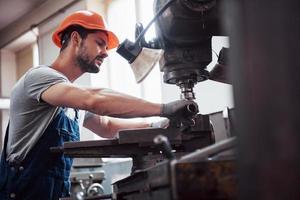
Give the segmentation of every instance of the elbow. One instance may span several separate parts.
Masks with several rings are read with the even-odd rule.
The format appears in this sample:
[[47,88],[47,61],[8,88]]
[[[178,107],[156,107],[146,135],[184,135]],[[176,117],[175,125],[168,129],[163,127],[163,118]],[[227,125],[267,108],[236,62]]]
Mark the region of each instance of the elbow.
[[98,124],[96,129],[92,130],[94,132],[101,137],[111,139],[109,138],[113,138],[117,135],[117,131],[113,124],[110,120],[110,119],[104,116],[100,116],[100,124]]
[[96,105],[97,104],[95,100],[92,98],[87,97],[84,101],[82,107],[82,109],[90,112],[95,113]]
[[113,138],[117,135],[118,131],[114,126],[112,122],[108,119],[106,123],[106,126],[105,131],[103,135],[103,137],[108,138]]
[[82,109],[90,112],[95,113],[99,115],[104,115],[103,109],[101,108],[100,110],[100,108],[103,103],[103,97],[98,97],[100,96],[96,94],[92,91],[90,91],[87,95],[82,104]]

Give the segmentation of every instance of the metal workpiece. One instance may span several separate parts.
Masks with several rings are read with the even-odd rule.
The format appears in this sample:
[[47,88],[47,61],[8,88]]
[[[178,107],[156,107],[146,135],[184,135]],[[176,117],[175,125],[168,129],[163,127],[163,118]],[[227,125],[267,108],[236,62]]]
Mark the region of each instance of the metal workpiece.
[[231,138],[219,143],[203,149],[201,153],[197,151],[179,159],[175,159],[170,161],[165,161],[153,167],[144,170],[138,171],[128,178],[118,181],[114,185],[114,190],[117,196],[117,199],[127,199],[131,200],[136,199],[154,199],[175,200],[198,199],[216,199],[232,200],[237,199],[237,180],[235,156],[227,156],[213,160],[207,160],[208,157],[212,155],[216,155],[230,149],[235,149],[236,138]]
[[[183,162],[177,162],[177,160],[167,161],[162,162],[153,167],[137,171],[130,176],[114,183],[114,191],[117,199],[121,199],[134,200],[139,199],[158,200],[162,199],[167,200],[203,199],[220,200],[218,199],[229,200],[237,199],[237,179],[235,158],[230,157],[207,161]],[[214,154],[218,153],[220,149],[216,149]]]
[[[230,200],[237,199],[238,191],[237,182],[236,159],[235,150],[236,152],[236,138],[234,137],[219,142],[210,146],[197,150],[178,159],[170,162],[172,182],[172,192],[174,200],[185,199],[192,199],[196,197],[200,199],[226,199]],[[227,154],[220,156],[216,156],[221,154],[227,151]]]
[[88,197],[92,197],[105,194],[104,193],[104,188],[101,183],[105,180],[105,174],[103,170],[95,169],[97,168],[92,168],[91,170],[87,170],[85,167],[78,169],[76,168],[78,167],[74,167],[70,175],[71,189],[71,197],[79,199],[82,199]]
[[181,90],[181,94],[180,98],[183,99],[191,100],[195,100],[195,95],[193,89],[195,82],[191,80],[188,80],[184,82],[182,81],[176,84],[179,86]]
[[[202,137],[206,137],[207,133],[211,131],[209,120],[209,115],[197,115],[194,120],[195,120],[194,126],[189,127],[188,131],[183,133],[178,125],[177,121],[170,121],[170,125],[167,129],[158,128],[136,129],[131,129],[120,131],[118,140],[120,144],[139,143],[141,146],[145,144],[148,145],[153,145],[153,140],[156,136],[160,134],[166,136],[171,143],[178,144],[182,144],[183,141],[190,140],[193,138]],[[189,106],[188,110],[189,108],[193,113],[193,108]]]
[[[185,0],[177,0],[167,8],[163,15],[159,16],[155,25],[156,29],[157,41],[159,41],[159,46],[165,51],[160,61],[160,69],[163,74],[163,79],[165,83],[171,84],[175,84],[181,88],[182,92],[182,97],[188,99],[194,99],[194,94],[190,89],[199,82],[207,80],[209,77],[209,73],[206,68],[212,60],[212,51],[211,42],[212,36],[226,35],[225,30],[223,30],[221,14],[222,12],[222,4],[225,0],[209,0],[205,1]],[[154,5],[154,10],[157,12],[168,0],[155,0]],[[187,87],[180,84],[187,81],[192,82],[194,85]]]
[[[235,148],[236,138],[230,138],[230,139],[223,141],[199,151],[195,151],[178,159],[164,160],[149,167],[142,169],[135,170],[130,176],[126,178],[113,183],[113,195],[109,196],[96,196],[90,199],[102,199],[105,197],[110,197],[111,199],[120,200],[126,199],[131,200],[141,199],[158,200],[162,199],[167,200],[184,200],[197,198],[217,200],[221,199],[228,200],[232,200],[237,199],[237,184],[236,165],[234,156],[221,157],[222,159],[217,158],[213,160],[206,159],[213,155],[215,156],[227,150]],[[158,140],[157,136],[155,139]],[[140,159],[135,160],[140,161]]]
[[182,157],[177,161],[176,162],[180,163],[189,162],[193,162],[206,160],[218,154],[232,149],[236,147],[236,137],[232,137],[219,142],[215,144],[209,146],[202,149],[197,150],[194,152]]
[[[116,200],[121,200],[125,199],[130,200],[142,199],[155,200],[182,200],[198,198],[217,200],[222,199],[227,200],[236,199],[237,191],[237,181],[235,159],[234,155],[220,158],[215,156],[225,151],[235,148],[236,138],[231,138],[212,145],[213,141],[211,135],[211,125],[208,116],[197,115],[195,126],[190,128],[187,132],[180,132],[180,128],[172,124],[168,129],[158,129],[154,128],[146,129],[125,130],[120,132],[118,139],[69,143],[65,143],[62,150],[66,155],[80,157],[132,157],[133,161],[133,166],[131,176],[113,183],[113,195],[106,195],[96,196],[90,199],[101,199],[108,198]],[[175,150],[174,157],[171,156],[167,159],[160,151],[165,151],[169,153]],[[167,140],[171,148],[163,149],[161,144],[165,144]],[[213,156],[213,160],[207,159]],[[157,145],[160,145],[159,149]]]
[[208,161],[188,162],[175,162],[171,163],[171,175],[172,200],[201,199],[220,200],[218,199],[227,200],[233,200],[237,199],[238,192],[237,189],[238,189],[237,184],[236,164],[234,159],[225,159],[223,160]]
[[107,157],[116,158],[129,157],[133,158],[133,167],[132,171],[143,169],[151,167],[164,160],[164,157],[153,141],[157,135],[161,135],[167,138],[173,151],[175,151],[175,157],[178,158],[197,149],[202,148],[214,143],[214,136],[210,124],[208,115],[197,115],[195,119],[195,124],[182,132],[180,125],[178,128],[178,123],[171,122],[169,127],[165,129],[161,128],[152,128],[140,129],[124,130],[119,132],[119,138],[115,139],[91,141],[70,142],[64,143],[63,147],[54,147],[50,150],[55,153],[63,153],[67,156],[74,157],[91,157]]
[[140,170],[128,177],[114,183],[113,186],[114,193],[116,193],[117,199],[126,199],[130,200],[137,199],[163,199],[165,200],[172,199],[172,195],[170,175],[170,166],[168,161],[164,161],[154,167],[149,168],[145,170]]

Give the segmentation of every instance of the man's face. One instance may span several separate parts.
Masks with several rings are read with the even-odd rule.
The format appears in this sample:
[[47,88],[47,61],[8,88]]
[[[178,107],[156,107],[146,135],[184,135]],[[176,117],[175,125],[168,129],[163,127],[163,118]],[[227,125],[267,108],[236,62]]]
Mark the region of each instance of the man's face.
[[104,32],[99,31],[94,33],[89,33],[85,39],[81,41],[78,53],[76,59],[77,65],[81,68],[82,72],[97,73],[100,71],[100,67],[103,62],[104,58],[108,57],[107,52],[107,43],[108,39],[106,33]]

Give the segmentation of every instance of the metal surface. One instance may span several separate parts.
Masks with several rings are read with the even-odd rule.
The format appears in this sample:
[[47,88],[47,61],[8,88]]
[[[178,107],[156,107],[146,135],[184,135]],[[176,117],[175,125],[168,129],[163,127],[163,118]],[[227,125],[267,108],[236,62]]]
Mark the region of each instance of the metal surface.
[[[117,199],[138,200],[136,199],[157,200],[163,199],[168,200],[205,199],[217,200],[221,199],[226,200],[230,200],[237,199],[238,192],[237,181],[237,176],[235,160],[235,154],[228,153],[229,155],[221,157],[215,157],[219,154],[227,150],[234,150],[236,145],[236,138],[231,138],[216,144],[194,152],[175,160],[162,162],[153,167],[137,171],[127,178],[121,180],[114,183],[114,191]],[[214,160],[208,160],[210,156],[215,156]]]
[[209,121],[209,115],[198,115],[195,119],[195,125],[190,127],[184,132],[182,131],[182,127],[176,122],[171,121],[169,127],[165,129],[157,128],[140,129],[128,130],[124,130],[119,133],[119,144],[138,143],[143,145],[143,143],[148,144],[149,142],[153,145],[153,139],[159,134],[163,135],[167,137],[171,143],[176,144],[181,144],[185,141],[189,141],[193,138],[204,138],[210,135],[211,129]]
[[103,180],[105,179],[104,175],[104,171],[100,171],[96,169],[91,169],[89,172],[89,169],[84,170],[86,171],[81,170],[81,172],[71,172],[70,179],[71,183],[71,187],[70,191],[71,193],[71,197],[77,199],[81,199],[84,197],[92,197],[98,195],[103,195],[104,193],[104,189],[102,185],[101,185]]
[[229,138],[219,142],[215,144],[202,149],[200,149],[183,157],[176,162],[194,162],[198,161],[205,160],[210,157],[214,156],[217,154],[227,150],[232,149],[236,144],[236,140],[237,140],[234,136],[233,138]]
[[20,18],[29,12],[38,7],[42,4],[48,0],[32,0],[28,1],[20,0],[8,0],[10,1],[5,0],[1,0],[0,3],[0,30],[4,28]]
[[156,163],[161,162],[164,158],[160,151],[152,140],[158,135],[163,135],[169,139],[172,149],[176,151],[175,156],[180,157],[183,155],[214,143],[214,139],[209,120],[209,116],[203,115],[197,115],[194,126],[185,128],[183,133],[182,127],[177,127],[178,123],[173,123],[166,129],[156,128],[125,130],[119,132],[119,138],[117,139],[94,141],[68,142],[61,147],[54,147],[50,150],[55,153],[63,153],[68,156],[75,157],[129,157],[133,158],[133,166],[132,171],[143,169],[154,166]]
[[172,151],[171,145],[170,144],[167,138],[167,137],[161,135],[157,135],[154,139],[154,143],[157,145],[160,150],[161,148],[162,153],[166,159],[175,159],[175,155]]
[[174,171],[174,181],[175,185],[172,187],[173,191],[174,197],[173,199],[180,200],[194,199],[225,200],[233,200],[237,199],[238,192],[237,191],[237,185],[236,166],[234,160],[223,160],[221,161],[197,162],[189,163],[191,162],[183,163],[177,163],[171,167],[173,167],[172,171]]
[[105,140],[87,141],[73,142],[65,143],[63,147],[55,147],[51,148],[51,151],[55,153],[63,153],[68,156],[75,157],[88,157],[92,158],[99,157],[129,157],[135,153],[133,152],[138,152],[142,154],[147,154],[149,149],[145,149],[141,147],[140,148],[138,144],[119,144],[118,139],[113,139],[115,140]]
[[195,84],[193,80],[189,81],[191,80],[184,80],[186,81],[181,81],[176,84],[180,87],[181,91],[181,95],[180,98],[183,99],[194,100],[195,98],[195,93],[193,91],[194,84]]
[[185,162],[181,163],[175,162],[164,162],[154,167],[137,172],[127,178],[121,180],[114,183],[114,192],[116,196],[116,199],[139,200],[137,199],[150,200],[182,200],[191,199],[230,200],[237,199],[237,183],[236,166],[234,160],[227,159],[227,160],[191,162]]
[[299,121],[300,105],[300,97],[299,80],[300,68],[298,59],[300,50],[299,40],[300,32],[299,0],[279,1],[242,0],[240,1],[229,1],[228,10],[228,28],[231,32],[231,50],[230,57],[234,89],[236,109],[236,127],[239,139],[238,146],[238,157],[240,180],[240,199],[247,200],[267,200],[300,199],[299,187],[300,183],[300,125]]
[[[39,1],[35,0],[31,1],[27,0],[28,1],[20,0],[15,0],[11,1],[5,1],[7,6],[13,4],[17,2],[23,2],[19,5],[15,6],[11,6],[8,8],[3,8],[8,12],[14,15],[19,17],[12,19],[15,21],[5,24],[7,25],[0,30],[0,48],[4,47],[28,31],[32,30],[32,28],[37,26],[45,22],[54,16],[60,13],[62,14],[68,7],[76,3],[80,3],[80,1],[72,0],[51,0],[43,1],[39,0]],[[0,18],[5,18],[5,12],[0,12]],[[18,9],[21,9],[24,13],[21,15],[19,15]],[[0,1],[0,8],[3,4],[3,0]],[[27,6],[22,6],[21,4],[25,5]]]
[[[212,55],[211,40],[212,36],[224,34],[224,30],[222,30],[220,14],[222,0],[209,0],[205,1],[185,0],[177,0],[157,19],[156,26],[156,32],[160,47],[164,50],[164,54],[160,60],[160,70],[164,73],[163,78],[165,83],[171,84],[175,84],[181,88],[181,97],[187,99],[194,99],[193,86],[199,82],[208,80],[209,74],[206,68],[208,64],[212,61]],[[154,3],[154,9],[156,13],[169,0],[156,0]]]
[[137,199],[162,199],[167,200],[172,198],[170,183],[171,183],[170,176],[170,169],[169,162],[165,162],[161,163],[156,166],[149,169],[140,171],[135,173],[127,178],[120,180],[113,184],[114,188],[114,192],[116,195],[117,199],[126,199],[130,200]]

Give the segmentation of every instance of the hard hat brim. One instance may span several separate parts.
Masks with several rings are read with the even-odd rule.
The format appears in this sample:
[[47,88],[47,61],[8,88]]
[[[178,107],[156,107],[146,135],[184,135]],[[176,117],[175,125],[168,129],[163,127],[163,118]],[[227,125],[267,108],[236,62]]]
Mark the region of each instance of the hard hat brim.
[[113,49],[117,47],[118,47],[119,43],[119,39],[118,38],[114,33],[110,31],[106,31],[108,35],[108,50]]
[[[115,48],[119,45],[119,40],[117,36],[111,31],[102,28],[96,27],[97,26],[90,28],[92,27],[87,27],[83,24],[79,23],[77,24],[89,30],[97,30],[106,32],[108,36],[108,40],[107,49],[109,50]],[[56,46],[58,46],[59,48],[63,47],[61,45],[60,39],[60,36],[61,32],[67,28],[69,26],[71,26],[71,24],[69,25],[65,25],[67,26],[62,27],[54,32],[52,36],[52,39]],[[74,25],[73,23],[72,25]]]

